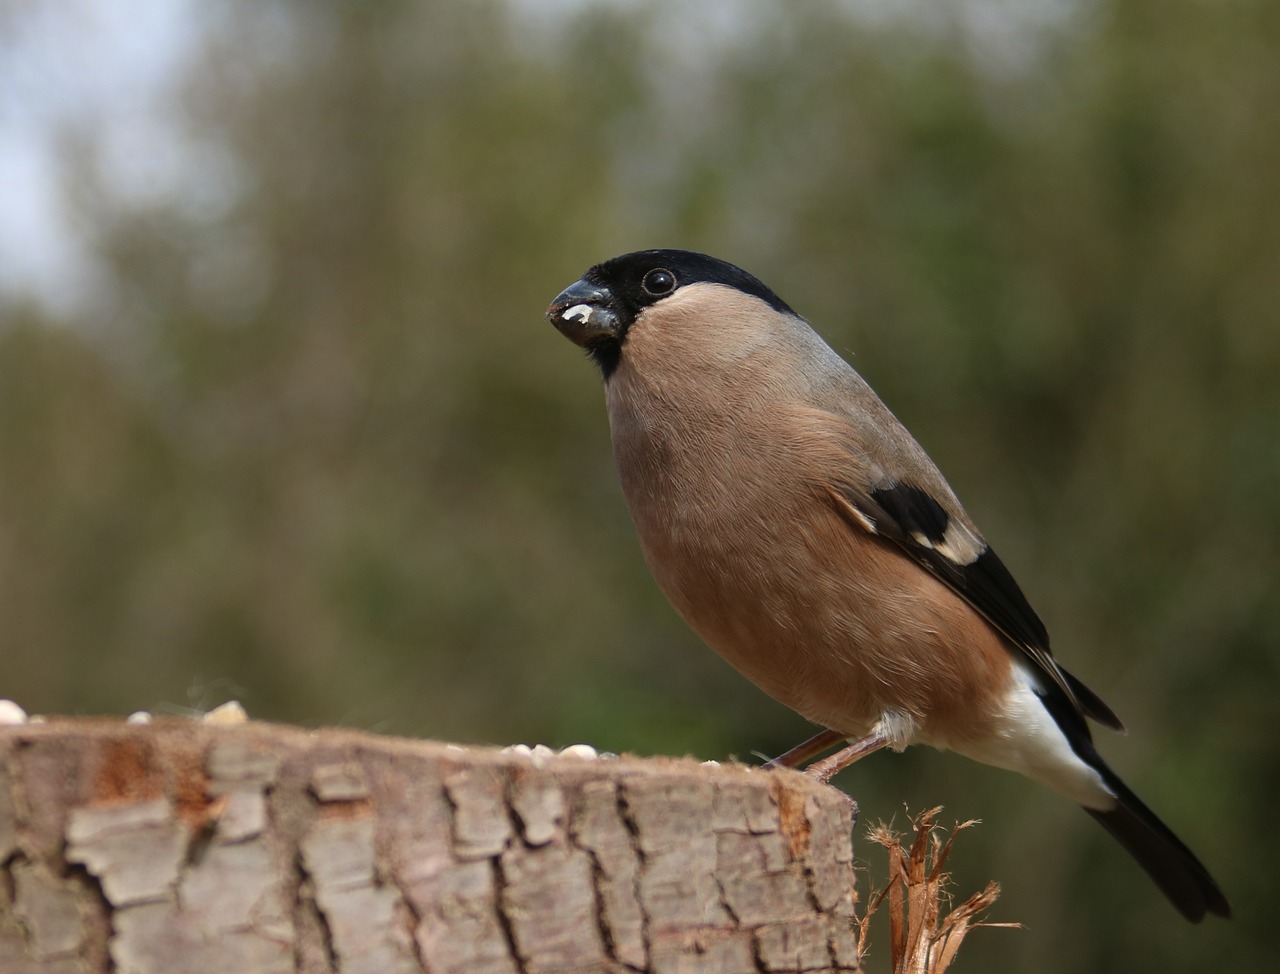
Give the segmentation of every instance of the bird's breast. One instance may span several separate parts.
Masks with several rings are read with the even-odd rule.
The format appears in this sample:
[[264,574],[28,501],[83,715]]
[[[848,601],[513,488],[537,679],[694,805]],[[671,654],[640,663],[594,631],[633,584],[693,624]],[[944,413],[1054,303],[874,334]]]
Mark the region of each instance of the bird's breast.
[[623,490],[645,559],[657,583],[692,629],[727,661],[773,697],[813,721],[849,734],[864,734],[888,710],[910,715],[921,727],[921,739],[945,745],[965,732],[966,714],[982,713],[981,697],[1008,679],[1008,653],[987,626],[956,596],[888,544],[847,524],[823,488],[821,437],[787,426],[779,416],[763,410],[723,410],[714,399],[691,402],[640,396],[635,388],[611,387],[609,409],[614,450]]

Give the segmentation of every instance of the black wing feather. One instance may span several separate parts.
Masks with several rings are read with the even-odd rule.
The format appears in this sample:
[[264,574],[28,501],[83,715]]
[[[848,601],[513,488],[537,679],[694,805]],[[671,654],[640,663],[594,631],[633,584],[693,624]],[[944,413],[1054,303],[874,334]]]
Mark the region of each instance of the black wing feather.
[[1050,652],[1048,631],[1007,568],[991,548],[985,545],[974,560],[965,564],[952,559],[937,547],[944,544],[951,518],[939,502],[925,490],[909,483],[881,486],[868,493],[848,485],[839,487],[839,499],[854,507],[862,524],[870,523],[874,532],[897,544],[906,553],[960,595],[1006,637],[1039,669],[1079,712],[1115,730],[1123,730],[1123,723],[1099,696],[1058,664]]

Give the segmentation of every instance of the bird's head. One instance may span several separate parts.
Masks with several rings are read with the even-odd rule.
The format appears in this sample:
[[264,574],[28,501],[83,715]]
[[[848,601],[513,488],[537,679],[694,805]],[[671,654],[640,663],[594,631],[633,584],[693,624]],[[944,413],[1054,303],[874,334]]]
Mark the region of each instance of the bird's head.
[[713,301],[721,287],[762,300],[772,309],[793,316],[794,312],[760,280],[731,264],[698,252],[670,249],[653,249],[626,254],[594,266],[555,298],[545,315],[563,335],[586,350],[608,378],[617,367],[623,355],[628,333],[653,307],[691,293],[685,290],[697,285],[717,285],[716,290],[699,289],[703,300]]

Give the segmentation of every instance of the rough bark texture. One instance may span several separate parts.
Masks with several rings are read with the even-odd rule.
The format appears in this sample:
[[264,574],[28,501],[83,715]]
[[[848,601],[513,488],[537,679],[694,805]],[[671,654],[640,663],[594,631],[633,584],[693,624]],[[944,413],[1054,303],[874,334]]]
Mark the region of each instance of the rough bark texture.
[[107,720],[60,720],[0,729],[0,971],[4,974],[186,974],[411,974],[534,974],[569,971],[738,972],[850,971],[856,969],[849,805],[839,794],[796,774],[674,760],[539,758],[329,729],[314,732],[255,723],[224,727],[173,719],[139,727]]

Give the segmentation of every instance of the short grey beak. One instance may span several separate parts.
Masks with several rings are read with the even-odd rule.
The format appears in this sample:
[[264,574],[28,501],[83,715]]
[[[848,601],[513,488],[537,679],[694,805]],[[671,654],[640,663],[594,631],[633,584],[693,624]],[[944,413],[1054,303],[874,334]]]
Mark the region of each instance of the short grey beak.
[[580,279],[560,293],[547,310],[546,317],[564,335],[578,345],[587,348],[605,341],[617,341],[620,319],[614,307],[614,297],[608,289],[590,283]]

